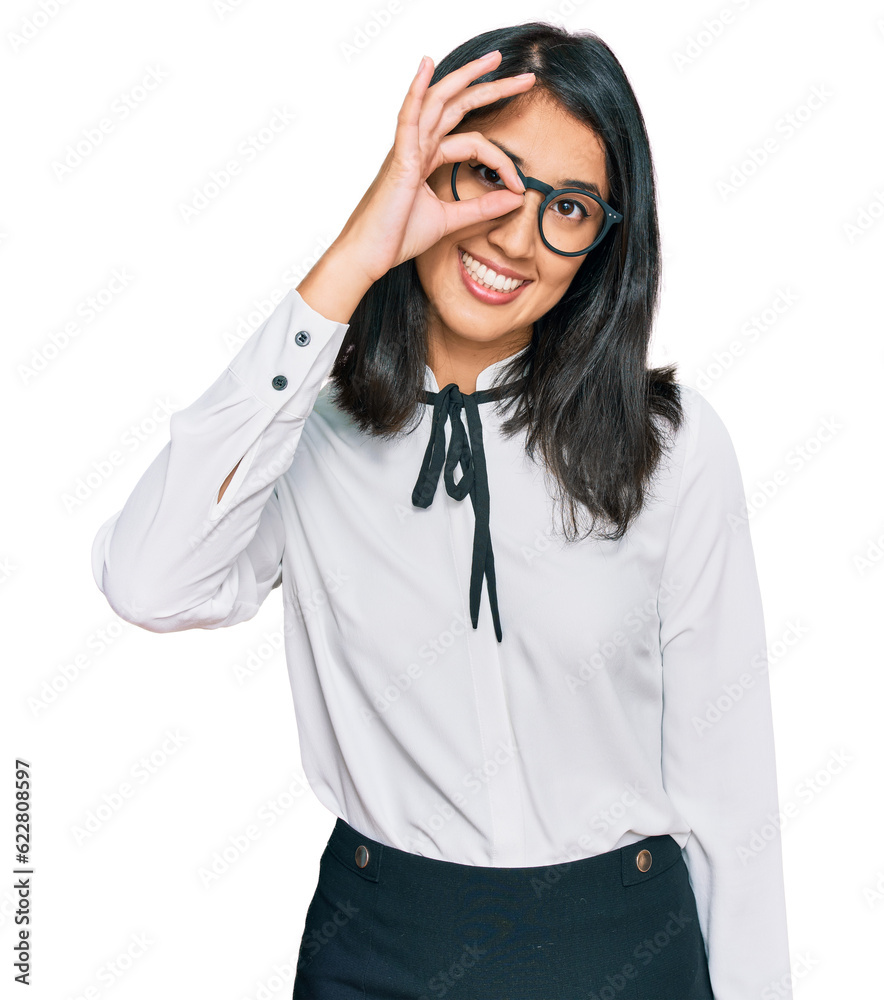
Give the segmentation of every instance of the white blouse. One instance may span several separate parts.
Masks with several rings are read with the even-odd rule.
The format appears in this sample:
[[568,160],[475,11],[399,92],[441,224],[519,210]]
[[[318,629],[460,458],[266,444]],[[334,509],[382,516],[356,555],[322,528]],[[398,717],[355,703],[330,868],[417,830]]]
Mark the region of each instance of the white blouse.
[[[716,1000],[791,995],[774,742],[763,612],[738,463],[728,431],[711,405],[693,388],[681,385],[686,420],[654,478],[653,499],[620,541],[564,540],[550,479],[524,452],[524,433],[507,440],[495,401],[441,390],[427,366],[420,425],[392,441],[363,434],[330,400],[327,377],[349,326],[315,312],[293,288],[199,399],[170,417],[170,440],[141,477],[122,509],[99,527],[93,546],[93,578],[118,616],[153,632],[232,626],[253,617],[273,587],[282,586],[286,652],[304,771],[319,801],[358,830],[387,845],[428,857],[472,865],[520,867],[558,864],[612,850],[653,835],[670,834],[682,846],[697,904]],[[440,467],[446,450],[470,470],[459,484]],[[478,374],[477,394],[490,387],[506,358]],[[219,504],[219,487],[242,458]]]

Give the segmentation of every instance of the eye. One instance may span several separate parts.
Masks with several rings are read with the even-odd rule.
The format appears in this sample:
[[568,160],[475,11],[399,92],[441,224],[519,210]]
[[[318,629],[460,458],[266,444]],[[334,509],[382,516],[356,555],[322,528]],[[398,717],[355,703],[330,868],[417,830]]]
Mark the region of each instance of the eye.
[[481,163],[474,164],[469,164],[470,169],[479,180],[489,186],[493,186],[502,183],[502,179],[497,171]]
[[548,207],[547,211],[551,213],[556,222],[581,223],[587,220],[597,222],[601,219],[602,211],[598,203],[593,199],[587,196],[579,194],[566,194],[555,199]]
[[569,219],[577,219],[586,218],[588,213],[584,207],[576,201],[570,200],[566,198],[561,198],[552,205],[560,214]]

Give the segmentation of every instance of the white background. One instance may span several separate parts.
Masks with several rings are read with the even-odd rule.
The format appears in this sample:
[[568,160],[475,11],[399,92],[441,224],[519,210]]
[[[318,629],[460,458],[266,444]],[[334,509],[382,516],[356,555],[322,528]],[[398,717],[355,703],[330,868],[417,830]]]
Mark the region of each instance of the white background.
[[[864,996],[879,977],[884,904],[881,840],[881,652],[873,632],[882,607],[881,416],[881,289],[884,201],[881,112],[884,71],[884,5],[853,0],[820,8],[797,2],[511,2],[505,7],[458,0],[309,4],[271,0],[54,3],[5,2],[0,27],[4,198],[0,210],[4,512],[0,542],[4,636],[0,790],[0,989],[12,988],[14,759],[31,761],[34,793],[33,997],[288,998],[304,917],[334,817],[303,787],[291,694],[281,648],[281,590],[274,590],[256,618],[235,628],[158,635],[119,621],[95,586],[90,569],[91,540],[168,440],[168,410],[188,405],[212,383],[260,318],[254,305],[293,286],[344,223],[389,149],[399,106],[423,53],[437,61],[468,36],[507,23],[544,19],[599,33],[623,63],[647,120],[658,177],[666,276],[651,362],[679,362],[679,379],[701,389],[733,435],[753,512],[752,527],[768,632],[781,806],[790,810],[783,837],[793,970],[799,999]],[[234,156],[243,172],[187,222],[180,209]],[[238,145],[268,124],[277,108],[293,118],[253,160]],[[73,169],[55,168],[103,117],[113,128]],[[84,323],[83,303],[109,286],[115,269],[130,275],[98,315]],[[128,780],[135,792],[83,836],[88,818]],[[229,870],[206,885],[199,872],[227,851]],[[239,855],[231,843],[252,823],[261,836]],[[124,95],[144,97],[124,119],[117,111]],[[153,754],[154,772],[143,782],[132,771]],[[242,681],[234,672],[250,657],[261,666]],[[761,164],[751,157],[769,138],[775,145]],[[270,802],[280,813],[274,825],[263,823]],[[136,90],[153,73],[153,90]]]

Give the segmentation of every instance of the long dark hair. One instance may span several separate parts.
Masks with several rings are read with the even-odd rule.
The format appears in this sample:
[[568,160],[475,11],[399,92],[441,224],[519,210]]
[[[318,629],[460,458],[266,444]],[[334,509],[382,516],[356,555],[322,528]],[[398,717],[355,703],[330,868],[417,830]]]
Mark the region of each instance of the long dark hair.
[[[681,426],[683,414],[674,365],[648,370],[647,355],[660,286],[660,248],[653,164],[644,119],[622,67],[608,46],[591,31],[570,32],[550,23],[534,22],[486,31],[458,46],[437,65],[431,83],[494,48],[502,51],[499,66],[473,82],[478,83],[531,71],[536,81],[527,96],[541,88],[596,133],[604,146],[611,205],[625,217],[583,261],[560,301],[533,324],[532,339],[524,354],[502,367],[494,385],[528,375],[522,392],[487,405],[517,408],[500,426],[505,435],[526,430],[526,451],[532,459],[538,446],[570,518],[564,531],[571,541],[579,535],[578,512],[587,511],[592,516],[587,535],[602,521],[597,537],[618,540],[644,507],[655,469],[667,445],[666,433]],[[426,297],[413,258],[393,268],[371,286],[355,310],[330,377],[332,399],[365,432],[386,437],[414,431],[422,415],[420,399],[427,360]],[[466,112],[455,131],[476,127],[524,95],[518,94]]]

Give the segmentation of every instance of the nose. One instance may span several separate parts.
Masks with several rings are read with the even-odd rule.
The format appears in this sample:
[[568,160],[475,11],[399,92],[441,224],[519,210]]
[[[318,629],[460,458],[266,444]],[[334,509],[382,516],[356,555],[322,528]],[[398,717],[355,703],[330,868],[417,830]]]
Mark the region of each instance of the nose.
[[530,257],[534,252],[539,235],[537,220],[538,208],[543,199],[541,193],[529,188],[522,206],[492,221],[492,227],[488,233],[488,239],[498,247],[507,256],[513,259]]

